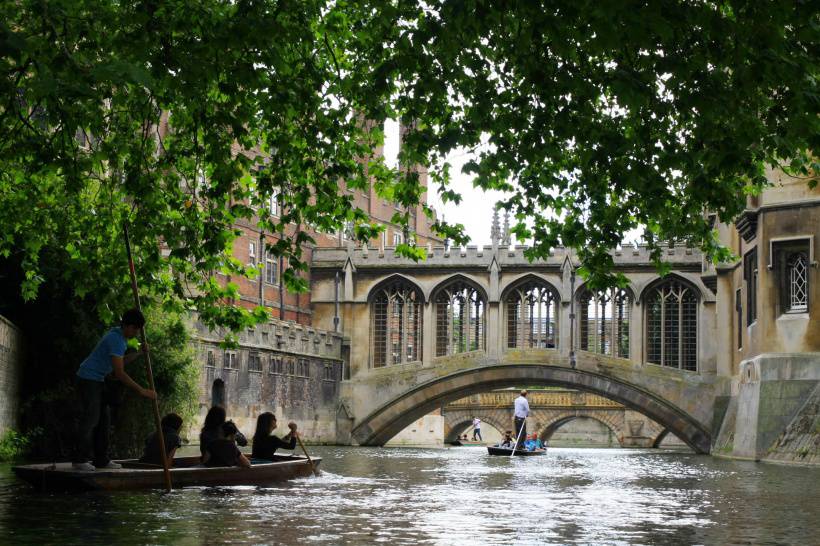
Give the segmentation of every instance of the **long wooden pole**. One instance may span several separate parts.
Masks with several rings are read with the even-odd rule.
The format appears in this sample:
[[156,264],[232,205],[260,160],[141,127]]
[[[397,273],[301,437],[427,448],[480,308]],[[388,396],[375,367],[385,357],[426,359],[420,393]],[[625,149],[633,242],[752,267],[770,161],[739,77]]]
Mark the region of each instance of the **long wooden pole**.
[[319,474],[314,463],[312,461],[300,437],[297,432],[296,437],[298,442],[308,460],[311,465],[314,475],[318,476]]
[[511,454],[510,457],[514,457],[518,443],[520,440],[521,433],[522,433],[525,427],[525,423],[526,419],[525,417],[522,423],[521,428],[520,428]]
[[[155,397],[152,401],[153,412],[155,419],[155,424],[158,434],[161,457],[163,462],[164,476],[166,491],[170,492],[172,487],[169,464],[167,457],[166,445],[161,423],[161,418],[159,410],[158,400]],[[134,263],[132,255],[127,223],[123,225],[133,295],[134,297],[135,308],[141,312],[141,307]],[[140,331],[145,365],[149,386],[152,391],[156,392],[151,363],[149,346],[147,341],[144,326]]]

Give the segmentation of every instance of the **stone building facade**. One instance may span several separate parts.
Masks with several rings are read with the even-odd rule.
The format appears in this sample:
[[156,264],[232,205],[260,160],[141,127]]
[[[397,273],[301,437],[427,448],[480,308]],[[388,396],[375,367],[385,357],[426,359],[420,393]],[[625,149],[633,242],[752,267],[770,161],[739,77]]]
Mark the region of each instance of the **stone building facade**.
[[199,429],[209,408],[214,405],[223,406],[242,432],[251,437],[253,433],[257,416],[263,412],[270,411],[276,414],[282,428],[288,421],[295,421],[304,435],[315,443],[335,443],[337,411],[343,368],[341,334],[319,330],[291,321],[273,321],[240,334],[238,347],[227,349],[221,347],[223,332],[212,332],[197,322],[195,335],[197,355],[203,366],[199,396],[199,421],[193,429]]
[[23,353],[23,339],[20,330],[4,317],[0,316],[0,394],[0,435],[10,428],[16,428],[20,402],[20,389],[22,377]]
[[809,188],[805,178],[793,178],[777,170],[766,173],[771,185],[758,196],[748,196],[746,209],[733,225],[717,225],[721,238],[739,257],[735,262],[715,265],[705,264],[704,279],[716,287],[720,323],[732,326],[715,331],[718,359],[718,373],[731,378],[730,389],[724,401],[727,411],[713,452],[734,457],[797,462],[820,462],[820,420],[817,409],[817,399],[820,394],[820,275],[818,271],[817,247],[820,242],[820,187]]

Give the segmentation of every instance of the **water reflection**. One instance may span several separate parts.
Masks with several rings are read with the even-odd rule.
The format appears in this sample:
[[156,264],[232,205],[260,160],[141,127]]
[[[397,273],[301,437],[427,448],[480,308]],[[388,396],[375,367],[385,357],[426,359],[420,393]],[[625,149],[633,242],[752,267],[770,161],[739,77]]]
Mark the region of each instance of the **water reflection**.
[[813,543],[820,514],[820,470],[728,461],[688,454],[638,450],[552,449],[546,456],[534,458],[489,457],[482,448],[456,448],[443,450],[356,448],[315,448],[323,458],[324,475],[268,487],[195,488],[171,492],[95,493],[74,495],[34,493],[14,480],[5,467],[0,472],[0,542],[19,544],[220,544],[367,544],[383,542],[393,544],[564,544]]

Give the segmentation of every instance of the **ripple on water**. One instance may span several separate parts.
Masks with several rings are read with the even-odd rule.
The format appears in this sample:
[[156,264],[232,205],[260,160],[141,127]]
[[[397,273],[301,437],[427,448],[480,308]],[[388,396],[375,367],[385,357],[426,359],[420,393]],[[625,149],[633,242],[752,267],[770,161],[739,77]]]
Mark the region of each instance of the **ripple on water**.
[[602,450],[552,449],[542,458],[489,457],[483,448],[428,449],[314,448],[322,460],[322,475],[264,487],[191,488],[166,494],[155,491],[106,494],[96,493],[74,495],[36,494],[16,482],[5,467],[0,473],[0,528],[13,544],[217,544],[375,544],[537,544],[812,543],[820,513],[820,470],[725,461],[702,456],[646,450]]

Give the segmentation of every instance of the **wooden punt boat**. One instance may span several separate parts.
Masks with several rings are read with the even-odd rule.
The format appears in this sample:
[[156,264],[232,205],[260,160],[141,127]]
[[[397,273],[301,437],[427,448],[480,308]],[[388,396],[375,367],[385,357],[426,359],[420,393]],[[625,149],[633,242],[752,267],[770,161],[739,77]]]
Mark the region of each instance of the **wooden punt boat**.
[[[488,451],[489,455],[500,456],[505,456],[509,457],[512,453],[512,449],[494,446],[487,446]],[[546,454],[546,449],[540,449],[538,450],[529,451],[523,450],[516,450],[514,456],[537,456]]]
[[480,446],[482,447],[486,445],[485,443],[481,442],[463,441],[462,439],[461,444],[461,446],[468,447],[475,447]]
[[[17,465],[12,469],[17,476],[39,490],[50,491],[81,490],[125,490],[165,488],[164,472],[161,466],[142,463],[135,459],[116,461],[123,465],[122,469],[87,471],[73,470],[71,463]],[[250,468],[232,467],[206,467],[199,465],[199,457],[176,457],[170,472],[173,487],[240,485],[259,485],[310,476],[314,471],[306,457],[284,455],[275,457],[269,462],[255,461]],[[318,466],[322,458],[312,458],[313,464]]]

